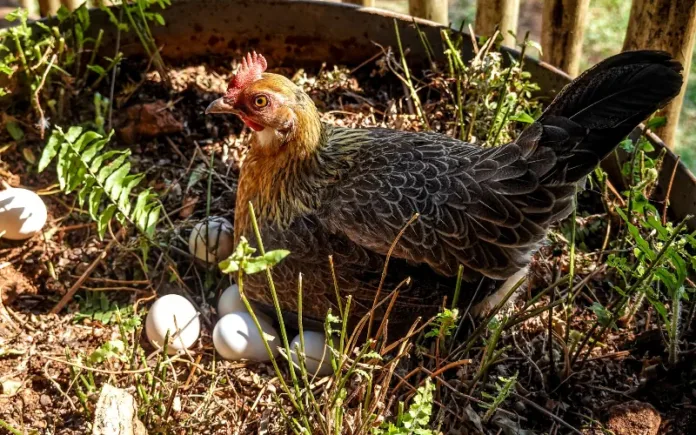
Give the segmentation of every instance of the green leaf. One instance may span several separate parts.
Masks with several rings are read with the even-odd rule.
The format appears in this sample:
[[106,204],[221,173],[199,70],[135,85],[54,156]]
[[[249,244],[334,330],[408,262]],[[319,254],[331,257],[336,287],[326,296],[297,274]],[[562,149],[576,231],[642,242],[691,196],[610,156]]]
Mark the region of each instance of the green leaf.
[[73,141],[73,149],[77,152],[82,152],[85,148],[88,145],[97,139],[101,139],[102,137],[101,135],[93,131],[88,131],[83,134],[77,139]]
[[98,213],[101,203],[101,198],[103,194],[103,191],[101,187],[95,187],[90,193],[88,201],[88,211],[93,220],[98,221]]
[[13,121],[10,121],[5,124],[6,129],[14,141],[19,141],[23,139],[24,139],[24,133],[22,129],[17,123]]
[[108,151],[102,154],[95,157],[90,163],[90,172],[95,173],[100,171],[104,162],[109,160],[113,157],[121,154],[121,151],[113,150],[112,151]]
[[611,312],[598,302],[594,302],[590,308],[590,309],[597,317],[600,324],[604,327],[609,326],[613,326],[613,322],[611,322],[612,318]]
[[108,139],[103,139],[101,140],[97,140],[91,143],[82,153],[82,160],[87,166],[92,160],[104,147],[108,143]]
[[526,124],[530,124],[534,123],[535,120],[528,114],[524,112],[519,112],[519,113],[509,118],[511,121],[515,121],[520,122]]
[[158,13],[154,13],[153,16],[153,17],[158,24],[162,26],[166,25],[165,24],[165,21],[162,15]]
[[9,22],[13,22],[17,20],[19,20],[22,22],[26,22],[26,21],[28,17],[28,13],[27,9],[19,8],[12,11],[5,16],[5,20]]
[[628,153],[632,153],[635,149],[634,142],[630,139],[625,139],[619,143],[619,147]]
[[161,207],[155,204],[148,213],[148,217],[146,227],[143,229],[146,234],[150,236],[154,235],[155,229],[156,229],[156,225],[159,220],[160,210],[161,212]]
[[92,65],[87,65],[87,69],[96,73],[100,76],[102,76],[106,75],[106,70],[102,67],[99,65],[94,64]]
[[70,11],[63,5],[61,5],[56,14],[57,17],[60,23],[64,21],[70,17]]
[[112,199],[118,201],[121,196],[122,192],[122,188],[124,181],[130,170],[131,166],[130,162],[125,162],[104,181],[104,188],[106,192],[110,195]]
[[67,142],[74,143],[78,138],[81,134],[83,130],[82,127],[78,126],[73,126],[69,128],[68,132],[64,134],[64,137]]
[[38,172],[43,172],[57,154],[59,150],[61,143],[61,139],[58,134],[53,133],[49,138],[41,156],[38,167]]
[[116,205],[110,204],[106,209],[99,217],[97,224],[97,229],[100,239],[103,239],[104,236],[108,227],[108,225],[117,209]]
[[128,157],[128,152],[120,152],[118,156],[112,161],[100,169],[97,175],[97,181],[102,184],[106,182],[107,178],[117,171],[124,163]]
[[267,266],[271,267],[276,265],[286,257],[290,254],[290,251],[280,249],[282,250],[275,250],[267,252],[261,257],[265,262]]
[[78,202],[81,208],[84,204],[84,203],[91,191],[96,181],[96,179],[90,176],[91,177],[87,178],[82,187],[78,193]]
[[652,118],[646,123],[646,127],[649,129],[653,129],[664,126],[666,123],[666,117],[662,116],[662,117],[657,116]]

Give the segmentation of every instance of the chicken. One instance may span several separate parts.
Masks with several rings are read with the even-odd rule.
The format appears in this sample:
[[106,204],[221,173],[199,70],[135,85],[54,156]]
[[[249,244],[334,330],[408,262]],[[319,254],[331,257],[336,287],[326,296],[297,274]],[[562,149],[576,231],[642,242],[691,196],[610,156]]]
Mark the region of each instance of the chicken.
[[[291,321],[297,310],[297,275],[303,273],[303,318],[320,326],[329,308],[336,314],[336,292],[328,257],[332,256],[341,297],[352,296],[353,321],[373,308],[382,277],[384,289],[381,299],[398,286],[400,293],[390,316],[390,325],[404,324],[436,312],[446,294],[452,297],[459,265],[463,265],[465,282],[459,300],[464,306],[488,296],[506,280],[519,278],[551,226],[571,214],[575,192],[592,170],[642,121],[677,95],[682,85],[681,65],[666,53],[654,51],[625,52],[599,63],[563,89],[536,122],[527,127],[514,142],[494,148],[482,148],[441,134],[375,129],[340,128],[324,123],[308,94],[283,76],[264,72],[268,64],[262,55],[249,53],[230,83],[226,94],[209,105],[205,113],[234,113],[255,132],[240,174],[234,219],[236,241],[244,236],[253,244],[255,239],[247,203],[254,205],[265,249],[287,249],[292,253],[272,271],[282,307]],[[261,273],[244,279],[248,297],[268,308],[272,304],[267,282]],[[388,273],[382,276],[386,258],[391,249]],[[384,313],[384,304],[376,312],[378,317]],[[397,244],[391,245],[403,229]]]

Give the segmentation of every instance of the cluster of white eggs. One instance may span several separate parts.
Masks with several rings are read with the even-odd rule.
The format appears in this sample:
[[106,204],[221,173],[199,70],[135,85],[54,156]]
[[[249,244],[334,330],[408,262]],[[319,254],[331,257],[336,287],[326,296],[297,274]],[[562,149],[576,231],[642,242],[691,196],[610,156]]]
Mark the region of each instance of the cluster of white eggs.
[[20,188],[12,188],[6,186],[5,190],[0,191],[0,238],[12,240],[24,240],[30,238],[39,232],[43,227],[47,218],[47,210],[45,204],[37,194],[29,190]]
[[[252,305],[256,317],[261,328],[261,333],[241,298],[238,286],[234,283],[222,293],[217,303],[217,312],[219,319],[214,328],[212,336],[214,347],[220,356],[228,360],[250,360],[262,362],[270,360],[271,356],[275,357],[279,354],[280,339],[269,317]],[[150,343],[161,348],[169,333],[168,353],[173,354],[191,347],[198,339],[200,332],[200,323],[197,310],[187,299],[182,296],[171,294],[159,298],[151,307],[146,320],[146,333]],[[209,262],[218,262],[230,255],[233,249],[232,225],[224,218],[212,217],[195,226],[189,239],[189,248],[192,255],[201,260]],[[304,362],[309,373],[324,376],[332,372],[329,350],[323,333],[305,331],[304,336],[305,355]],[[291,358],[298,365],[298,351],[300,347],[300,335],[291,341]]]

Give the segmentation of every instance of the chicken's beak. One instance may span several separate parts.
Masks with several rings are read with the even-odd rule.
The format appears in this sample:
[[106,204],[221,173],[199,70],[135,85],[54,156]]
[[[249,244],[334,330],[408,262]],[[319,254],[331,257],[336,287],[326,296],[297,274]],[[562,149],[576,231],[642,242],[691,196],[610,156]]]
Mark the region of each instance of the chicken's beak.
[[217,113],[236,113],[236,111],[233,106],[233,105],[226,102],[224,96],[213,101],[206,109],[204,114]]

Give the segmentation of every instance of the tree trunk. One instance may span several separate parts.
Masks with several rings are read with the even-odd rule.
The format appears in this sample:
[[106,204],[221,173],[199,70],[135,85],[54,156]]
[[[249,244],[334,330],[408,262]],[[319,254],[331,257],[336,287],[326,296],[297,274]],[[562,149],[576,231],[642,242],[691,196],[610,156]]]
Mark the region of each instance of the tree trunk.
[[39,0],[39,7],[41,16],[44,17],[55,15],[60,7],[60,0]]
[[572,76],[577,76],[579,69],[586,16],[589,5],[589,0],[544,0],[542,28],[542,38],[543,60],[559,68]]
[[[684,67],[684,78],[688,77],[690,69],[693,49],[696,36],[696,0],[634,0],[632,6],[628,29],[624,43],[623,50],[650,49],[664,50],[676,58]],[[661,113],[667,118],[666,126],[656,129],[655,133],[670,147],[674,147],[675,135],[686,87],[686,80],[681,92]]]
[[475,24],[475,31],[477,35],[491,37],[497,27],[504,38],[504,44],[510,47],[515,47],[516,43],[516,37],[510,34],[510,31],[516,34],[517,30],[520,0],[477,0]]
[[366,7],[374,7],[374,0],[343,0],[343,3],[346,3],[358,5]]
[[448,0],[409,0],[409,13],[413,16],[430,20],[445,25],[449,25],[448,10]]

